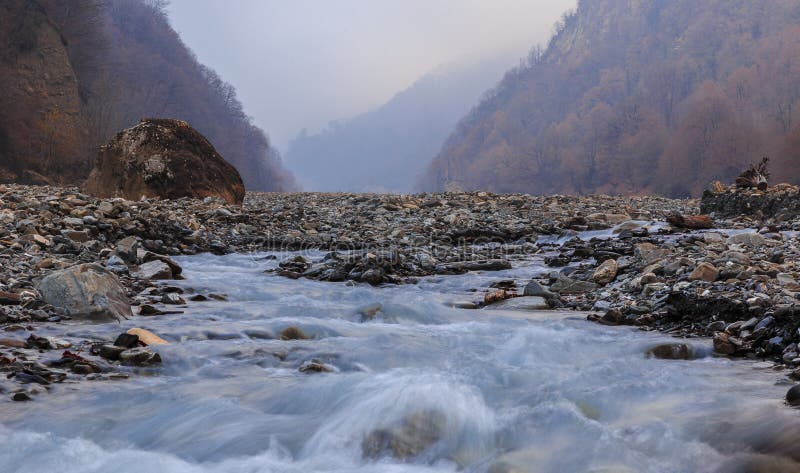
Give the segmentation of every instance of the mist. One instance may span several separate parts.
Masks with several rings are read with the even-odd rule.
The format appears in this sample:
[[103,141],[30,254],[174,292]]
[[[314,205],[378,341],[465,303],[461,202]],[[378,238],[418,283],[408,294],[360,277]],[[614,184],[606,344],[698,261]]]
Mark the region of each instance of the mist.
[[453,64],[478,61],[497,55],[523,57],[533,45],[546,43],[558,18],[576,4],[575,0],[498,0],[491,2],[476,0],[399,0],[394,1],[340,0],[334,2],[319,0],[237,0],[233,9],[230,3],[216,0],[172,0],[169,9],[172,24],[200,61],[214,69],[235,87],[247,113],[267,132],[273,144],[281,151],[304,129],[311,133],[321,130],[334,120],[347,119],[380,106],[436,68]]

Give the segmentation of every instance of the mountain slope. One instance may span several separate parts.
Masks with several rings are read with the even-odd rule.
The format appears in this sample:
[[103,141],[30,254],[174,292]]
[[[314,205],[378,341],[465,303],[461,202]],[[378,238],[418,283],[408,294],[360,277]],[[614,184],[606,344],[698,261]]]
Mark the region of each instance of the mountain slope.
[[215,72],[200,64],[169,24],[162,0],[9,0],[3,4],[7,14],[0,17],[0,35],[12,44],[33,44],[26,48],[6,48],[0,60],[0,84],[4,89],[27,91],[4,97],[0,114],[0,178],[7,181],[34,182],[79,183],[89,172],[98,146],[105,143],[119,131],[135,124],[143,117],[165,117],[185,120],[208,138],[226,159],[237,168],[249,190],[283,190],[294,188],[293,178],[282,166],[280,158],[262,131],[253,125],[243,111],[233,88],[221,80]]
[[450,131],[483,91],[497,83],[503,73],[514,60],[511,55],[500,55],[494,58],[467,65],[445,68],[425,76],[378,108],[344,122],[336,122],[318,134],[302,134],[292,141],[286,154],[287,165],[301,181],[305,189],[323,191],[382,191],[405,192],[412,190],[415,180],[438,151]]
[[546,50],[533,52],[526,66],[509,71],[503,81],[457,126],[419,184],[426,189],[441,189],[451,184],[470,189],[540,193],[635,193],[654,192],[674,196],[697,195],[714,179],[730,179],[747,163],[766,155],[773,157],[773,174],[780,180],[800,181],[799,150],[791,143],[800,143],[800,1],[789,0],[581,0],[575,13],[564,16]]

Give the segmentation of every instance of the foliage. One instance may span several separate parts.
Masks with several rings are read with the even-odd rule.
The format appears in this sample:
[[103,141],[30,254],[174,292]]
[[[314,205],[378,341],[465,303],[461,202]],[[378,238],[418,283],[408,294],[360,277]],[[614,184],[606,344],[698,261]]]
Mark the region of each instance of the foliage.
[[731,180],[750,162],[770,154],[776,179],[800,182],[797,147],[789,144],[800,142],[800,4],[794,0],[581,0],[576,12],[564,16],[545,52],[535,52],[525,66],[511,71],[456,128],[420,183],[423,189],[442,189],[451,181],[465,188],[536,193],[600,193],[623,194],[654,192],[672,196],[698,195],[712,180]]
[[[286,190],[295,187],[291,175],[283,169],[281,160],[266,136],[243,111],[234,89],[210,69],[200,64],[169,24],[163,0],[8,0],[4,6],[15,14],[0,18],[0,37],[24,38],[31,34],[38,37],[32,26],[41,22],[41,15],[31,15],[32,10],[44,10],[45,20],[57,30],[68,55],[71,71],[77,81],[80,119],[84,124],[79,136],[69,136],[67,127],[60,126],[59,120],[71,120],[75,117],[66,111],[45,109],[38,102],[24,103],[25,98],[17,97],[15,105],[20,110],[12,120],[0,124],[6,134],[41,148],[41,159],[31,156],[15,156],[30,168],[61,181],[65,175],[72,179],[86,177],[97,149],[120,130],[132,126],[145,117],[177,118],[187,121],[211,141],[223,157],[236,167],[250,190]],[[20,88],[17,73],[4,74],[3,67],[21,69],[17,63],[5,61],[10,65],[0,67],[0,79],[6,76],[7,87]],[[32,52],[41,55],[47,68],[57,45],[47,44]],[[79,143],[81,151],[69,153],[60,152],[65,141]],[[46,97],[53,92],[49,90],[37,90],[32,96]],[[65,169],[79,169],[77,175],[66,173]]]

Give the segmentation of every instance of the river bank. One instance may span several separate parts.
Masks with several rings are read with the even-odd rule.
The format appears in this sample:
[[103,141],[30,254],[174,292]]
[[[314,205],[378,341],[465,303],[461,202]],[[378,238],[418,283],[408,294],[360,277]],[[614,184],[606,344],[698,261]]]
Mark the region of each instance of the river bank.
[[[0,343],[1,370],[8,375],[2,386],[7,399],[28,400],[57,383],[121,378],[155,369],[158,360],[138,352],[120,355],[116,336],[82,337],[68,311],[47,303],[40,289],[42,278],[78,264],[93,264],[116,276],[134,309],[127,317],[143,326],[155,318],[178,314],[209,301],[224,301],[227,295],[178,286],[182,267],[173,259],[179,255],[245,253],[263,259],[264,270],[286,278],[375,285],[414,284],[425,278],[508,270],[535,261],[538,269],[515,278],[475,287],[449,304],[457,308],[548,309],[591,311],[590,319],[608,325],[629,325],[683,337],[710,336],[719,355],[761,358],[794,369],[800,362],[797,345],[800,320],[796,312],[798,250],[794,233],[774,225],[748,231],[740,220],[717,220],[718,229],[699,232],[676,229],[665,223],[669,214],[697,214],[700,202],[652,197],[542,197],[472,193],[406,196],[355,194],[248,194],[243,207],[231,206],[218,199],[142,200],[94,199],[73,189],[8,185],[0,187],[0,315],[4,334]],[[675,352],[691,358],[688,349]]]

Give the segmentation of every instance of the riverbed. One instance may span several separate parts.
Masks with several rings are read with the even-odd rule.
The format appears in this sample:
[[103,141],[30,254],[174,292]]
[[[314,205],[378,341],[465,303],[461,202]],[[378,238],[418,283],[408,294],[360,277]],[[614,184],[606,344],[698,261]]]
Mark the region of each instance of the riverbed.
[[[164,361],[161,367],[140,369],[130,380],[67,384],[52,388],[60,395],[40,395],[34,403],[3,404],[0,431],[0,472],[223,472],[246,473],[287,472],[704,472],[743,471],[752,459],[791,468],[785,447],[787,433],[797,433],[797,413],[780,402],[787,388],[770,364],[712,356],[710,340],[699,338],[687,341],[701,357],[691,360],[664,360],[646,357],[647,349],[676,339],[631,328],[607,327],[587,322],[585,313],[478,310],[458,309],[459,303],[477,298],[473,290],[504,279],[527,280],[546,269],[536,260],[515,263],[514,269],[499,272],[423,278],[418,284],[375,288],[362,284],[291,280],[265,272],[278,262],[263,253],[220,256],[203,255],[179,258],[186,279],[175,284],[187,292],[225,294],[228,300],[191,303],[183,314],[135,318],[120,325],[75,325],[67,336],[110,339],[132,326],[150,329],[171,343],[157,348]],[[424,438],[400,455],[390,436],[399,431]],[[301,329],[309,340],[280,340],[279,333],[290,325]]]

